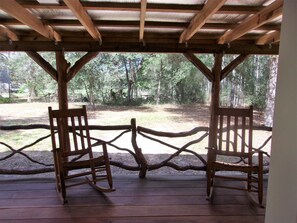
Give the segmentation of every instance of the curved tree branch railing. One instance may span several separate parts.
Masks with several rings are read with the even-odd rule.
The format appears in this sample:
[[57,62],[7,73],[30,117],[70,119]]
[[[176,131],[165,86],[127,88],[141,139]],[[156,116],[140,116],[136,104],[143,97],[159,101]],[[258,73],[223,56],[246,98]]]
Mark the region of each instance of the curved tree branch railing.
[[[190,145],[196,144],[200,142],[208,136],[208,127],[197,127],[189,131],[185,132],[174,133],[170,132],[164,132],[152,130],[144,127],[138,126],[137,129],[138,134],[148,139],[159,143],[175,150],[177,150],[173,154],[163,161],[156,164],[147,165],[147,168],[149,171],[158,169],[165,166],[173,168],[180,171],[193,170],[206,170],[206,160],[199,154],[194,151],[188,149]],[[193,155],[201,161],[203,165],[201,166],[196,166],[192,165],[182,166],[182,167],[172,162],[172,160],[183,152]],[[176,138],[192,136],[197,134],[201,132],[205,132],[203,135],[196,139],[191,141],[180,147],[175,146],[171,144],[165,142],[155,137],[172,138]]]
[[[38,174],[50,172],[54,172],[54,166],[53,162],[51,163],[46,163],[38,161],[30,156],[23,152],[23,150],[27,149],[41,142],[50,137],[50,135],[46,135],[29,144],[17,149],[15,149],[11,146],[4,142],[0,142],[0,145],[4,146],[10,153],[0,158],[0,162],[8,159],[18,154],[22,155],[26,159],[33,163],[42,166],[33,170],[23,169],[16,169],[0,168],[0,174],[19,175],[25,175]],[[131,132],[131,125],[120,125],[110,126],[90,125],[89,128],[91,130],[114,131],[121,131],[117,136],[110,140],[105,142],[110,146],[115,148],[121,151],[125,151],[132,155],[136,161],[137,165],[133,166],[125,164],[121,162],[115,161],[110,160],[110,164],[127,170],[136,171],[140,171],[140,166],[136,154],[131,150],[127,148],[121,148],[114,144],[114,142],[127,133]],[[0,130],[7,131],[25,130],[40,129],[44,129],[48,130],[50,129],[49,125],[36,124],[32,125],[24,125],[4,126],[0,126]],[[99,145],[103,140],[96,138],[91,139],[96,142],[92,144],[94,147]],[[48,146],[51,148],[51,145]]]
[[[190,148],[190,146],[197,145],[208,136],[209,127],[197,127],[189,131],[181,132],[166,132],[158,131],[136,125],[136,119],[131,119],[130,125],[119,125],[109,126],[91,125],[89,126],[90,130],[99,131],[116,131],[116,136],[109,140],[104,140],[96,137],[92,137],[93,145],[94,147],[100,145],[103,140],[110,146],[119,151],[124,152],[132,156],[136,164],[133,165],[114,160],[110,161],[111,165],[130,171],[139,171],[139,176],[145,178],[147,171],[157,170],[163,167],[169,167],[179,171],[185,171],[189,170],[202,171],[206,171],[206,159],[200,154]],[[31,169],[18,169],[0,168],[0,174],[17,175],[29,175],[46,173],[50,172],[54,172],[53,162],[49,163],[39,161],[29,156],[25,151],[32,147],[37,145],[51,136],[48,133],[29,144],[16,149],[4,142],[0,142],[0,143],[6,150],[8,154],[0,158],[0,162],[7,160],[18,154],[22,156],[31,163],[41,166],[39,168]],[[174,151],[163,160],[157,162],[159,163],[150,164],[147,160],[146,156],[139,147],[137,137],[138,135],[173,150]],[[48,130],[50,129],[49,125],[37,124],[31,125],[0,126],[0,130],[5,131],[43,129]],[[174,158],[178,157],[181,153],[190,155],[196,159],[201,165],[193,165],[192,163],[182,166],[173,162]],[[116,145],[115,142],[127,134],[130,134],[131,144],[132,149],[127,148]],[[187,140],[185,144],[179,147],[170,143],[164,141],[164,139],[175,139],[190,136],[195,138],[191,140]],[[269,142],[272,136],[271,135],[257,148],[252,148],[256,151],[262,150]],[[272,128],[264,126],[254,126],[254,130],[265,131],[271,132]],[[270,154],[264,151],[265,156],[270,159]],[[266,163],[267,166],[270,163]]]

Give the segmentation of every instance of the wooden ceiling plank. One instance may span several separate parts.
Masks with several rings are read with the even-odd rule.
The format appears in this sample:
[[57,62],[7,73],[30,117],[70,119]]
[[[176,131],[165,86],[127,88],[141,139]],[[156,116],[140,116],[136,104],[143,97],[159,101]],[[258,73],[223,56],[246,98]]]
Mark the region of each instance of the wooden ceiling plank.
[[10,40],[14,41],[18,41],[19,39],[17,35],[6,27],[2,25],[0,25],[0,36],[2,36],[9,39]]
[[184,53],[184,56],[196,67],[201,71],[208,80],[212,82],[213,80],[213,75],[210,69],[198,58],[193,54],[195,53]]
[[91,18],[87,12],[83,7],[79,0],[64,0],[64,2],[78,19],[88,32],[94,39],[99,41],[100,43],[102,42],[102,38],[101,35],[96,27],[95,27]]
[[31,58],[50,75],[53,79],[57,81],[58,79],[58,75],[57,70],[52,67],[50,63],[49,63],[39,54],[35,51],[26,51],[26,54]]
[[144,32],[145,20],[146,12],[147,4],[147,0],[141,0],[141,4],[140,17],[140,24],[139,39],[140,42],[143,42],[144,36]]
[[226,1],[227,0],[208,0],[201,11],[195,15],[193,19],[191,20],[190,24],[187,29],[184,30],[180,37],[179,42],[179,43],[183,43],[187,41],[205,24],[207,20],[223,6]]
[[222,70],[221,75],[221,80],[222,80],[232,71],[240,64],[250,55],[248,54],[241,54],[232,61]]
[[[105,11],[103,10],[122,11],[139,11],[139,3],[135,3],[105,2],[91,2],[85,1],[81,2],[82,6],[87,10],[100,10]],[[161,12],[184,13],[196,13],[202,10],[203,5],[194,5],[196,6],[185,4],[186,5],[178,4],[169,4],[147,3],[147,12]],[[265,7],[263,6],[256,6],[234,5],[226,5],[221,7],[221,9],[216,13],[221,14],[253,14],[259,11]],[[27,8],[34,9],[67,9],[67,7],[62,1],[58,4],[40,4],[36,1],[24,0],[17,0],[20,4]]]
[[1,0],[0,3],[0,9],[1,9],[15,18],[24,24],[30,27],[34,30],[39,33],[43,36],[49,39],[51,39],[57,41],[61,41],[61,38],[59,34],[52,29],[53,28],[44,24],[35,16],[14,0]]
[[229,43],[239,38],[248,32],[255,29],[272,20],[282,15],[282,12],[283,0],[277,0],[272,3],[263,9],[259,12],[248,18],[243,22],[233,29],[226,32],[219,38],[218,43],[221,44]]
[[280,40],[280,31],[274,31],[270,32],[266,34],[261,37],[255,42],[257,46],[258,45],[270,44],[272,43],[279,42]]
[[[185,29],[189,24],[185,22],[178,22],[150,21],[145,21],[145,27],[149,28],[172,29]],[[127,21],[97,20],[93,20],[94,26],[105,27],[131,27],[136,28],[140,25],[138,21]],[[82,25],[78,20],[70,19],[41,19],[45,23],[54,27],[73,26],[77,27]],[[223,30],[236,28],[235,27],[239,24],[235,23],[205,23],[201,29],[205,30],[212,29]],[[256,28],[256,30],[270,31],[273,30],[280,30],[280,24],[266,24]],[[2,19],[1,24],[5,26],[15,25],[19,25],[21,24],[18,20],[14,19]]]
[[87,53],[77,61],[76,62],[69,70],[67,76],[67,82],[71,80],[85,64],[86,64],[98,55],[99,52],[89,52]]

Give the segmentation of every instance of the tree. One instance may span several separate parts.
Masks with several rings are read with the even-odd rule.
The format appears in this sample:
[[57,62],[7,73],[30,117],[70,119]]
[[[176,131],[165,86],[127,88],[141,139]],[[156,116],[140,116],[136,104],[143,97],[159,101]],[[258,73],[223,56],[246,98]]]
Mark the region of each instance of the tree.
[[[269,56],[264,56],[254,55],[245,60],[244,62],[234,69],[232,73],[227,76],[221,83],[221,103],[226,106],[246,106],[252,104],[256,109],[261,110],[265,109],[266,103],[266,99],[267,85],[269,74],[269,67],[268,60]],[[230,61],[234,59],[234,55],[230,55],[224,57],[224,66],[231,62]]]
[[[109,91],[107,90],[109,81],[107,78],[110,74],[110,70],[108,65],[110,60],[109,54],[104,54],[100,54],[94,59],[85,65],[78,73],[69,83],[69,88],[72,96],[72,100],[87,101],[91,104],[94,105],[99,102],[103,102],[108,100]],[[84,55],[81,53],[72,53],[68,55],[67,61],[73,63]]]
[[133,99],[138,97],[138,77],[142,71],[143,63],[145,59],[145,55],[143,54],[123,54],[119,55],[121,63],[121,67],[124,68],[125,77],[127,89],[127,99],[130,103]]
[[11,77],[13,82],[14,83],[21,86],[23,90],[27,90],[28,94],[27,101],[30,102],[33,97],[40,97],[38,96],[46,97],[55,92],[57,88],[53,89],[53,85],[54,81],[39,65],[34,62],[24,53],[16,53],[11,55],[10,60],[10,68],[12,73]]
[[265,125],[271,127],[273,126],[273,121],[274,107],[274,103],[276,87],[277,74],[278,62],[278,56],[272,56],[270,57],[269,58],[269,75],[268,88],[266,96],[266,100],[265,117],[264,115],[265,121]]

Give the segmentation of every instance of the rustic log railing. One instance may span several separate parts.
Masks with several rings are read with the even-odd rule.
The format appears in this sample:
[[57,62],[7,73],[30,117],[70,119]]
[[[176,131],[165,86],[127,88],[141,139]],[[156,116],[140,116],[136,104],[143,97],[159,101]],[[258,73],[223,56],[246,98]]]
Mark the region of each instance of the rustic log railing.
[[[91,131],[112,131],[117,133],[113,138],[108,140],[104,139],[107,144],[118,151],[127,153],[135,160],[135,164],[127,163],[113,159],[111,161],[111,165],[120,168],[130,171],[139,171],[139,176],[145,178],[147,171],[157,170],[163,167],[169,167],[179,171],[193,170],[196,171],[206,171],[206,162],[205,155],[199,154],[198,150],[204,151],[204,146],[199,147],[199,143],[208,137],[208,127],[197,127],[189,131],[181,132],[166,132],[158,131],[136,125],[136,119],[131,119],[130,125],[119,125],[109,126],[89,125]],[[27,152],[31,147],[36,146],[43,141],[50,138],[50,134],[47,134],[28,144],[17,149],[12,146],[4,142],[0,141],[0,170],[0,174],[15,175],[29,175],[46,173],[50,172],[54,172],[53,161],[51,158],[45,162],[31,157]],[[147,156],[138,145],[139,141],[137,137],[141,137],[152,142],[159,144],[174,151],[168,155],[162,160],[156,158],[155,163],[149,163]],[[25,169],[21,168],[21,169],[11,167],[2,167],[1,162],[7,162],[16,155],[20,155],[28,162],[32,163],[35,168]],[[49,130],[49,125],[35,124],[31,125],[0,126],[0,131],[14,131],[25,130],[42,129]],[[185,166],[173,161],[177,156],[188,154],[194,159],[196,164],[194,164],[189,161]],[[119,146],[116,142],[124,136],[130,138],[129,148]],[[191,139],[187,140],[185,144],[178,146],[173,141],[173,139],[190,137],[191,135]],[[271,139],[271,134],[261,145],[253,150],[262,150],[268,144]],[[263,126],[254,126],[254,130],[272,132],[271,128]],[[97,137],[92,137],[93,146],[98,146],[103,139]],[[263,152],[269,160],[270,155],[268,152]],[[191,149],[190,147],[194,145],[200,149]],[[169,139],[169,142],[165,142],[165,139]],[[51,148],[51,144],[49,143],[48,148]],[[130,133],[130,137],[126,135]],[[266,165],[270,164],[266,161]],[[48,153],[50,149],[47,150]]]
[[[175,169],[180,171],[193,170],[206,170],[206,161],[201,155],[196,152],[192,150],[188,149],[191,145],[196,144],[200,142],[208,136],[208,127],[197,127],[187,132],[181,132],[177,133],[156,131],[143,127],[139,126],[137,129],[138,134],[150,140],[157,142],[170,148],[176,151],[164,160],[158,163],[154,164],[147,164],[147,170],[149,171],[158,169],[162,167],[167,166]],[[190,154],[194,156],[202,162],[202,166],[197,166],[191,165],[181,166],[171,162],[174,158],[180,155],[182,153],[186,153]],[[167,143],[157,138],[157,137],[166,138],[173,138],[186,137],[196,135],[201,132],[204,132],[204,134],[193,140],[189,141],[181,147],[176,146],[171,143]]]

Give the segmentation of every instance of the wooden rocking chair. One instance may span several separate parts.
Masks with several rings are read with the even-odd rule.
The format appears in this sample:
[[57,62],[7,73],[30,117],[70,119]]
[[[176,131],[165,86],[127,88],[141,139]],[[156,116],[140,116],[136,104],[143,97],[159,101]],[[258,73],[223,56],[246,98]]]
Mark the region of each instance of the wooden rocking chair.
[[[260,150],[258,153],[258,162],[253,164],[253,156],[256,152],[252,150],[253,107],[252,106],[248,109],[232,108],[217,108],[215,111],[214,121],[218,124],[214,126],[213,142],[214,146],[212,148],[208,148],[207,165],[207,195],[209,199],[212,194],[212,187],[219,187],[231,189],[245,190],[249,192],[258,192],[258,200],[261,206],[263,199],[263,154]],[[231,185],[226,185],[228,180],[237,181],[244,181],[247,187],[243,187]],[[224,171],[239,171],[245,174],[236,175],[224,174]],[[221,184],[216,184],[215,178],[221,178],[226,180],[219,183]],[[225,157],[227,160],[234,159],[233,162],[222,160],[218,161],[219,157]]]
[[[64,204],[67,203],[66,194],[66,188],[73,186],[80,185],[84,183],[88,183],[97,190],[103,192],[109,192],[114,191],[112,178],[107,150],[106,143],[102,142],[103,155],[99,157],[94,158],[93,155],[90,135],[89,130],[86,109],[85,105],[84,107],[79,109],[57,110],[53,110],[49,106],[49,115],[51,135],[55,169],[57,190]],[[96,182],[106,180],[106,187],[98,186]],[[73,178],[83,178],[79,180]]]

